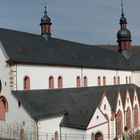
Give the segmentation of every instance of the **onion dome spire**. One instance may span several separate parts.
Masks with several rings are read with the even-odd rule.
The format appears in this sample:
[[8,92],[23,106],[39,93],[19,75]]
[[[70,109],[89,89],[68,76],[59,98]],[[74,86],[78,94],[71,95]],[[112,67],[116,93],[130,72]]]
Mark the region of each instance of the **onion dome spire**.
[[52,22],[51,24],[51,19],[52,18],[48,17],[46,7],[46,3],[44,8],[45,10],[44,11],[44,15],[41,19],[41,24],[40,22],[41,30],[41,35],[44,35],[48,37],[51,37],[51,26]]
[[120,29],[117,33],[117,37],[118,41],[117,39],[119,50],[121,53],[123,50],[127,50],[131,48],[131,33],[127,28],[127,19],[125,17],[124,13],[124,9],[123,0],[121,0],[121,12],[120,25]]
[[46,7],[46,3],[44,8],[45,10],[44,11],[44,15],[41,19],[41,23],[50,23],[51,21],[50,17],[48,17]]
[[127,24],[127,19],[125,17],[124,13],[124,9],[123,0],[121,0],[121,13],[120,24],[124,24],[122,23]]

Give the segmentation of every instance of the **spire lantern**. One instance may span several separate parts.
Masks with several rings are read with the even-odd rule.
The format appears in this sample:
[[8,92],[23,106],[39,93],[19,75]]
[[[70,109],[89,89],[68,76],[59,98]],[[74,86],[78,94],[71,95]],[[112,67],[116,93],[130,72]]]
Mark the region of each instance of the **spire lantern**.
[[44,15],[41,19],[41,24],[40,22],[41,30],[41,35],[45,35],[43,36],[47,37],[47,39],[51,37],[51,26],[52,22],[51,24],[51,19],[52,18],[48,17],[46,7],[46,3],[44,8],[45,10],[44,11]]
[[127,28],[127,19],[125,17],[124,13],[124,9],[123,0],[121,0],[121,12],[120,25],[120,29],[117,34],[117,37],[118,41],[117,39],[119,50],[119,52],[122,52],[123,50],[127,50],[131,48],[131,33]]

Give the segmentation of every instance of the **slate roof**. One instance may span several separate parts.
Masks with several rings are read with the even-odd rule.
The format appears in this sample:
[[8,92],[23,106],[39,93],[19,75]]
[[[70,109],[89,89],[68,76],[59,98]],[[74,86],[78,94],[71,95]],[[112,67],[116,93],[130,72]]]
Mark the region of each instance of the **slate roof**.
[[140,96],[140,88],[137,86],[133,84],[127,84],[129,85],[124,84],[119,86],[118,85],[114,86],[107,86],[105,92],[106,90],[106,95],[111,105],[112,111],[113,112],[117,111],[116,110],[116,106],[118,94],[118,92],[120,93],[123,105],[123,107],[125,107],[126,93],[128,90],[130,97],[131,103],[133,103],[134,90],[136,89],[138,96]]
[[[76,128],[86,129],[94,113],[100,102],[102,96],[102,92],[98,92],[98,88],[96,87],[95,89],[91,87],[87,87],[89,88],[75,88],[63,89],[45,90],[41,90],[21,91],[12,91],[13,95],[17,98],[17,100],[21,102],[23,106],[27,111],[33,119],[38,120],[55,116],[65,115],[62,125],[72,126]],[[85,115],[84,113],[86,113],[86,117]],[[66,114],[68,113],[69,115]]]
[[50,40],[46,40],[43,36],[39,35],[22,32],[10,30],[8,29],[1,29],[0,27],[0,41],[1,41],[6,52],[9,58],[7,61],[9,63],[18,63],[22,64],[24,63],[29,64],[50,65],[70,66],[79,67],[97,68],[106,69],[131,70],[140,69],[140,64],[138,61],[140,58],[140,53],[137,54],[135,51],[130,52],[132,53],[129,59],[128,59],[123,55],[117,51],[114,51],[110,49],[105,49],[104,46],[100,45],[92,45],[82,44],[70,41],[63,40],[61,39],[51,38]]
[[64,115],[64,117],[61,123],[62,126],[72,127],[80,129],[86,129],[95,111],[100,104],[101,98],[102,98],[104,93],[105,93],[109,101],[112,108],[112,112],[115,112],[116,106],[116,101],[118,93],[119,88],[123,102],[125,97],[126,90],[128,90],[130,94],[130,98],[133,98],[134,89],[138,90],[138,97],[140,97],[140,88],[135,85],[131,84],[128,85],[120,85],[118,88],[118,85],[105,86],[97,87],[77,88],[60,89],[46,90],[40,90],[20,91],[12,91],[13,95],[15,96],[18,101],[20,101],[25,109],[30,115],[33,119],[38,120],[56,116]]

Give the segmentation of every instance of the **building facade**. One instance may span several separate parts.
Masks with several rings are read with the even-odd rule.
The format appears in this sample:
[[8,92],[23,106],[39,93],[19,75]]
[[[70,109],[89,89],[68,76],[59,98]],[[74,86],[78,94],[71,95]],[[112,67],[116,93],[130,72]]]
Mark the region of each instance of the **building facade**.
[[125,18],[122,5],[122,11],[120,21],[120,29],[117,34],[117,38],[118,46],[102,45],[87,45],[51,37],[51,18],[49,18],[45,7],[44,15],[41,19],[41,35],[27,33],[5,29],[0,29],[0,111],[0,137],[18,139],[20,138],[38,140],[59,140],[113,140],[116,136],[121,139],[122,133],[125,126],[134,133],[139,129],[140,119],[139,120],[140,110],[139,106],[140,104],[140,65],[139,61],[140,55],[140,46],[131,46],[131,33],[127,28],[127,19]]

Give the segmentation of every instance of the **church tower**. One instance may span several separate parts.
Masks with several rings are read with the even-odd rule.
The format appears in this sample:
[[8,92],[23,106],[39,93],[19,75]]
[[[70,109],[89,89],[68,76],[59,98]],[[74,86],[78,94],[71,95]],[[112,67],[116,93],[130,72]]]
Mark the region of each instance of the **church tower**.
[[41,19],[41,24],[40,22],[41,30],[41,36],[42,34],[45,38],[49,39],[51,36],[51,28],[52,22],[51,24],[51,19],[52,18],[48,17],[46,8],[46,4],[45,7],[44,15]]
[[120,29],[117,33],[117,37],[118,41],[117,39],[118,44],[118,48],[119,52],[122,52],[123,50],[127,50],[131,49],[131,33],[127,28],[127,19],[125,18],[123,6],[123,0],[121,0],[121,12],[120,25]]

